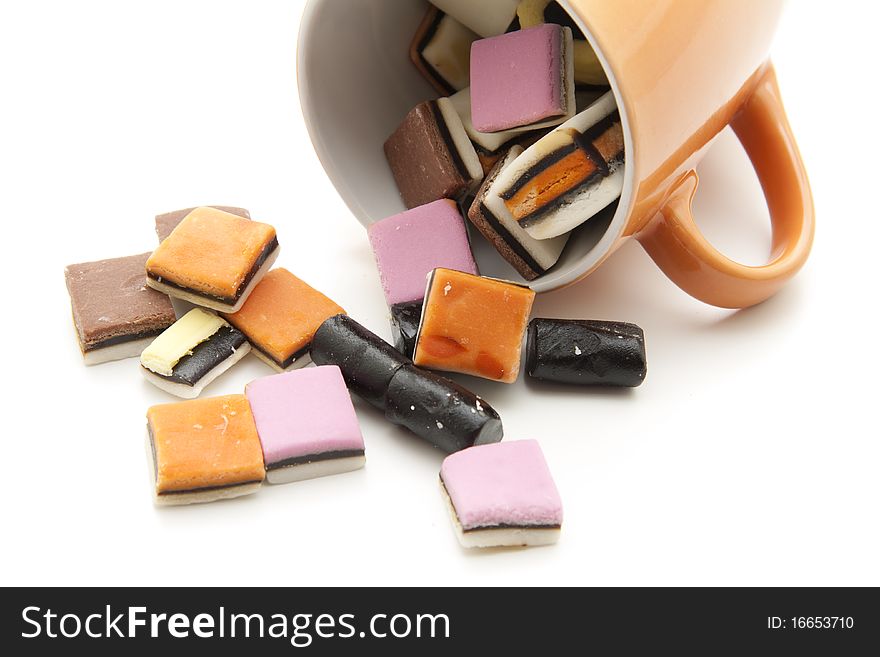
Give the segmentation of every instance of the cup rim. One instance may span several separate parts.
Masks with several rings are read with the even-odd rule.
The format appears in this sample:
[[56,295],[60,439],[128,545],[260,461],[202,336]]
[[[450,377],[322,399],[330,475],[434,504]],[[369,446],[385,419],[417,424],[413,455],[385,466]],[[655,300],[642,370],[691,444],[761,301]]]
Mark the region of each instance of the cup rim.
[[533,289],[538,292],[560,289],[576,283],[591,273],[609,257],[622,237],[631,214],[634,197],[635,161],[633,154],[633,133],[628,109],[615,72],[594,32],[583,15],[575,10],[570,0],[558,0],[559,4],[581,30],[595,53],[607,77],[619,111],[624,139],[624,160],[625,164],[623,189],[614,216],[598,242],[581,258],[569,266],[565,272],[554,272],[553,270],[536,280]]
[[317,127],[317,122],[312,119],[315,115],[314,96],[311,92],[311,83],[303,73],[308,68],[304,63],[310,55],[307,48],[308,37],[318,6],[324,0],[307,0],[301,19],[297,36],[296,65],[297,91],[302,115],[313,147],[324,170],[340,197],[362,226],[368,213],[352,191],[344,177],[339,174],[339,170]]
[[[571,0],[558,0],[559,4],[581,30],[596,54],[607,76],[618,107],[624,138],[625,167],[623,190],[614,215],[598,242],[583,256],[560,271],[551,270],[538,278],[524,283],[539,293],[560,289],[576,283],[591,273],[609,257],[623,235],[631,213],[634,196],[635,162],[633,155],[633,134],[630,115],[615,72],[594,32],[584,17],[573,8]],[[296,61],[297,87],[302,115],[312,144],[326,174],[346,205],[360,223],[365,226],[369,223],[369,214],[342,175],[317,126],[316,114],[310,80],[303,72],[308,68],[305,64],[309,56],[309,35],[319,5],[326,0],[307,0],[303,13],[297,38]]]

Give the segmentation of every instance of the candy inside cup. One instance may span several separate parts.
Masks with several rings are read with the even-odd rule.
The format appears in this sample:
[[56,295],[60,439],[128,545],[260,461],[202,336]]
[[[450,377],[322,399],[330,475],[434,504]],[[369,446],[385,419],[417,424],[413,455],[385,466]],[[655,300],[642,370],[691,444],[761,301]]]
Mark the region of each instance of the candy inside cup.
[[[423,78],[409,58],[409,45],[429,5],[421,0],[309,0],[300,27],[297,69],[301,105],[310,136],[326,172],[351,211],[364,226],[405,210],[384,154],[383,144],[410,109],[424,100],[436,98],[438,94]],[[538,292],[553,290],[573,282],[597,266],[614,245],[624,228],[632,187],[632,174],[628,170],[619,206],[612,206],[576,229],[556,266],[528,285]],[[472,233],[473,250],[482,274],[522,282],[519,275],[475,229]],[[606,69],[621,110],[628,162],[630,158],[630,142],[626,119],[612,74]],[[570,10],[566,1],[559,4],[568,11],[586,34],[586,26]]]

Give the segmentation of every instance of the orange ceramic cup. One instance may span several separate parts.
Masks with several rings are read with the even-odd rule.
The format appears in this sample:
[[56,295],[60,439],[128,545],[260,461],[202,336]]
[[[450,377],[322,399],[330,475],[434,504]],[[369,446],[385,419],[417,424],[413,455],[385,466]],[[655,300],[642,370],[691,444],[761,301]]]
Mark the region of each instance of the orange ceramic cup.
[[[664,272],[684,290],[699,299],[718,306],[736,308],[751,306],[770,297],[801,268],[810,252],[814,230],[814,210],[807,176],[784,110],[768,51],[783,4],[781,0],[572,0],[566,4],[581,21],[607,71],[628,126],[627,163],[632,180],[632,197],[626,201],[628,217],[613,250],[625,239],[634,235]],[[731,125],[750,157],[767,199],[772,221],[772,250],[769,264],[755,267],[738,264],[715,249],[701,234],[695,223],[690,205],[699,180],[695,168],[711,142],[727,125]]]
[[[801,268],[809,254],[814,232],[814,211],[806,173],[785,114],[768,52],[783,5],[781,0],[560,0],[591,42],[606,71],[620,109],[626,145],[626,177],[621,201],[614,215],[592,221],[570,243],[557,266],[529,285],[538,292],[564,287],[586,277],[627,240],[634,236],[659,266],[682,289],[707,303],[730,308],[748,307],[770,297]],[[407,45],[427,5],[419,0],[310,0],[303,17],[298,54],[299,89],[303,110],[315,148],[333,182],[358,219],[366,225],[402,209],[380,146],[412,105],[435,95],[407,60]],[[767,265],[746,266],[727,258],[704,238],[693,219],[691,204],[698,180],[695,168],[717,135],[730,124],[750,157],[764,190],[772,221],[772,252]]]

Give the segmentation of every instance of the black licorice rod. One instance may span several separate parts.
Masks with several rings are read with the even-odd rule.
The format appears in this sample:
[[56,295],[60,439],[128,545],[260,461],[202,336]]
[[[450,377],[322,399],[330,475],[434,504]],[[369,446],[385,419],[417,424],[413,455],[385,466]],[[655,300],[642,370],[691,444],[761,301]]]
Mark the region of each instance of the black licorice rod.
[[413,366],[408,365],[399,369],[393,377],[386,395],[386,419],[406,428],[445,451],[451,453],[476,445],[498,442],[503,438],[502,422],[497,412],[487,403],[465,388],[445,378]]
[[533,378],[548,381],[579,385],[637,387],[644,381],[647,370],[644,334],[642,328],[630,323],[584,320],[535,319],[530,322],[527,335],[526,366],[528,375]]
[[311,358],[318,365],[326,365],[330,364],[339,366],[346,384],[350,390],[380,410],[385,410],[385,394],[392,377],[398,368],[412,362],[386,342],[346,315],[339,314],[326,320],[316,331],[311,344]]
[[411,431],[444,451],[453,452],[475,445],[500,441],[503,434],[501,418],[490,405],[470,391],[450,380],[414,366],[411,361],[383,340],[346,315],[337,315],[325,321],[316,332],[311,344],[311,359],[318,365],[338,365],[349,389],[385,413],[386,419]]

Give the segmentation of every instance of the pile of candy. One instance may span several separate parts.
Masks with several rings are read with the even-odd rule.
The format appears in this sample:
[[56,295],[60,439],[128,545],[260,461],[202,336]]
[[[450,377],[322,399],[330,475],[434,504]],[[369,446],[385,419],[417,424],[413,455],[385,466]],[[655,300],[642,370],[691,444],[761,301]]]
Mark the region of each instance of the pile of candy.
[[[525,372],[534,379],[581,385],[639,386],[647,373],[643,332],[636,325],[613,322],[530,318],[535,293],[525,285],[479,276],[459,203],[475,193],[467,216],[527,280],[541,275],[556,262],[572,230],[618,198],[622,179],[623,144],[615,105],[589,47],[567,24],[553,24],[554,6],[540,0],[436,1],[415,38],[413,60],[437,88],[453,95],[416,106],[386,143],[386,153],[408,210],[373,224],[368,232],[391,317],[394,347],[351,319],[339,305],[283,268],[271,269],[281,249],[273,226],[252,220],[245,209],[222,206],[191,208],[155,217],[160,244],[153,253],[68,266],[66,276],[80,347],[87,365],[137,356],[146,379],[166,392],[190,400],[150,407],[147,425],[156,503],[164,505],[214,501],[255,492],[266,482],[278,484],[358,469],[366,462],[364,441],[349,390],[382,412],[386,418],[447,453],[439,479],[461,543],[467,547],[534,545],[555,542],[562,523],[562,504],[537,441],[503,441],[502,419],[487,401],[434,371],[463,373],[507,384],[518,380],[525,342]],[[249,383],[243,394],[197,400],[203,389],[251,352],[279,373]],[[178,319],[169,297],[193,306]],[[592,84],[577,100],[576,84]],[[580,114],[575,109],[584,97],[591,99]]]
[[385,153],[405,205],[410,209],[444,198],[461,203],[474,226],[527,281],[540,277],[556,264],[573,231],[607,209],[612,211],[623,190],[625,150],[620,114],[599,60],[579,29],[556,3],[545,0],[489,0],[483,3],[466,0],[435,0],[412,42],[410,55],[417,68],[444,97],[423,102],[411,110],[385,144]]

